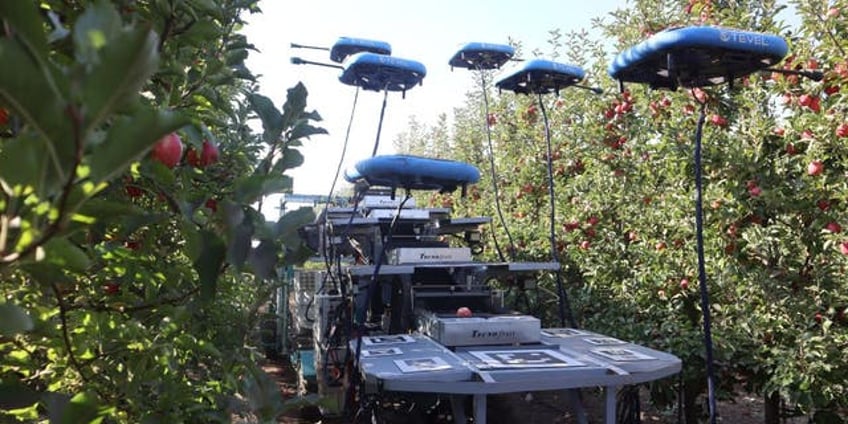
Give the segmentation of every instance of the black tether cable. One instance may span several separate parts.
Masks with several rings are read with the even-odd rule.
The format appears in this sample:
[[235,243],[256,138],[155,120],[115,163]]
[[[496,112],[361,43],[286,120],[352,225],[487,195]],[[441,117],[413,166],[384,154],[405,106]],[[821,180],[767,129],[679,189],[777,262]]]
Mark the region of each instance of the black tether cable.
[[[489,121],[489,114],[490,112],[488,98],[488,93],[485,76],[485,70],[479,69],[481,77],[481,87],[483,95],[484,107],[484,124],[486,132],[489,153],[490,171],[495,201],[496,211],[498,215],[501,226],[504,230],[509,242],[509,255],[511,260],[515,260],[515,249],[512,237],[504,218],[500,202],[499,185],[498,187],[493,145]],[[496,234],[493,233],[492,239],[497,253],[501,262],[505,262],[505,258],[499,245]]]
[[378,150],[381,134],[382,124],[383,124],[385,112],[387,104],[388,92],[389,92],[387,88],[384,92],[384,97],[380,114],[376,138],[374,146],[372,153],[372,157],[376,156]]
[[698,264],[698,272],[703,318],[704,339],[706,351],[706,363],[710,424],[715,424],[717,415],[713,363],[713,345],[711,331],[710,309],[709,295],[706,277],[703,238],[702,178],[701,149],[702,132],[705,119],[706,102],[702,102],[695,135],[694,158],[696,191],[695,195],[696,223],[696,237]]
[[[350,116],[343,144],[343,148],[339,160],[333,181],[324,206],[325,219],[324,223],[325,235],[328,221],[328,209],[342,168],[350,138],[350,135],[356,108],[358,102],[359,88],[357,85]],[[332,265],[327,245],[324,242],[324,251],[325,263],[328,275],[333,281],[332,274]],[[322,287],[318,292],[323,292],[323,282]]]
[[[543,118],[545,133],[545,137],[547,152],[547,158],[546,162],[547,168],[548,194],[550,199],[549,234],[551,249],[551,257],[554,262],[559,263],[559,258],[556,243],[555,220],[556,219],[555,198],[552,159],[552,147],[549,121],[546,109],[542,99],[542,93],[538,92],[538,101]],[[561,267],[557,267],[556,276],[557,293],[559,298],[558,307],[559,318],[561,326],[565,326],[567,320],[569,325],[573,328],[577,327],[562,280],[562,272]]]

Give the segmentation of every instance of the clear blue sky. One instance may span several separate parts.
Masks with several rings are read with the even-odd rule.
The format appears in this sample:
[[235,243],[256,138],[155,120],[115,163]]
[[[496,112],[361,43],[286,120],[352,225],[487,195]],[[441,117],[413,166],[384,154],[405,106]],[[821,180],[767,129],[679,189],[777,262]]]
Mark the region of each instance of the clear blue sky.
[[[309,91],[308,107],[321,113],[329,136],[315,136],[302,150],[306,159],[304,166],[293,173],[296,193],[327,194],[340,153],[355,89],[338,82],[339,70],[290,64],[290,56],[329,62],[327,52],[290,49],[290,43],[330,46],[341,36],[375,39],[390,42],[394,56],[416,60],[424,64],[428,72],[423,85],[408,92],[404,101],[397,93],[390,94],[380,145],[380,153],[391,153],[392,141],[414,114],[421,122],[432,122],[439,113],[449,113],[462,104],[465,92],[475,89],[473,76],[465,70],[451,71],[446,62],[462,44],[469,42],[507,43],[509,37],[522,42],[527,52],[536,48],[545,49],[549,30],[559,29],[564,32],[591,27],[591,18],[605,15],[624,3],[620,0],[569,1],[559,0],[496,1],[488,0],[430,0],[419,2],[388,0],[327,0],[295,1],[265,0],[260,3],[263,13],[248,17],[249,23],[244,32],[262,53],[252,52],[248,60],[249,68],[261,76],[261,92],[270,97],[279,105],[285,98],[285,90],[302,80]],[[382,94],[364,91],[360,96],[346,163],[351,164],[370,155],[375,138]]]

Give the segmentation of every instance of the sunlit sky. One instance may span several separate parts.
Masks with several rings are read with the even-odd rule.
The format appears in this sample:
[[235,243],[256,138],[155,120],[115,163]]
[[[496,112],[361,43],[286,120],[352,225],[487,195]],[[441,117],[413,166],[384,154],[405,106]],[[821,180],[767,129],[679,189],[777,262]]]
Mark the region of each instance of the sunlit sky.
[[[289,63],[292,56],[329,63],[329,52],[315,50],[291,49],[291,43],[330,47],[341,36],[385,41],[391,45],[393,56],[419,61],[428,69],[422,85],[407,92],[404,100],[399,93],[390,93],[380,143],[379,154],[393,153],[392,142],[403,129],[413,114],[420,123],[433,123],[439,114],[446,113],[450,119],[454,107],[462,106],[467,92],[478,88],[479,83],[468,70],[451,70],[446,62],[464,44],[470,42],[507,43],[510,37],[522,43],[526,52],[536,49],[546,50],[550,30],[558,29],[564,32],[583,29],[591,30],[591,18],[604,16],[625,3],[621,0],[567,1],[557,0],[529,0],[522,2],[471,0],[430,0],[419,2],[388,0],[362,0],[348,1],[328,0],[296,1],[266,0],[259,3],[264,13],[250,16],[244,32],[260,52],[251,52],[246,65],[260,76],[261,93],[272,98],[279,107],[285,99],[286,90],[302,81],[309,91],[308,108],[317,110],[324,119],[321,124],[330,134],[311,137],[301,150],[305,157],[305,164],[292,172],[295,193],[328,195],[340,156],[356,88],[338,82],[340,70]],[[382,93],[361,91],[344,167],[370,156],[376,138]]]

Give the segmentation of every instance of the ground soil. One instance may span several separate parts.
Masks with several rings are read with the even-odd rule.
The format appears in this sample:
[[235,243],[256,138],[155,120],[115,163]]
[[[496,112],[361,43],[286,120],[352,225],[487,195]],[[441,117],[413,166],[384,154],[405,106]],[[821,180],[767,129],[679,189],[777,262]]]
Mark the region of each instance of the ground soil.
[[[502,395],[488,401],[489,405],[496,409],[489,412],[489,423],[554,424],[569,424],[577,422],[566,401],[563,392],[540,392],[531,394]],[[742,394],[732,401],[719,402],[717,409],[719,413],[718,422],[726,424],[760,424],[764,422],[763,411],[763,401],[757,396]],[[269,360],[262,366],[277,382],[283,398],[288,399],[297,395],[299,390],[297,374],[293,367],[284,360]],[[279,417],[278,423],[295,424],[342,424],[346,421],[337,417],[322,417],[320,411],[314,408],[304,408]],[[652,407],[647,399],[647,394],[645,390],[640,395],[641,422],[647,424],[671,424],[679,422],[676,410],[662,411]],[[589,423],[602,423],[604,416],[604,404],[603,391],[599,389],[587,389],[581,391],[582,403],[589,418]],[[800,418],[784,420],[784,424],[800,424],[806,422]],[[397,423],[412,424],[409,420],[401,418]]]

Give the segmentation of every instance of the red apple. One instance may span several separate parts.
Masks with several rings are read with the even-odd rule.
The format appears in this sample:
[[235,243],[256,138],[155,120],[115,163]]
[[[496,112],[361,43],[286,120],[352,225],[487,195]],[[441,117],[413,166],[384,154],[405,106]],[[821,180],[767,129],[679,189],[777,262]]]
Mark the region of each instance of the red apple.
[[692,94],[699,103],[704,103],[708,100],[708,96],[706,92],[700,88],[693,88],[692,90]]
[[[792,94],[788,93],[785,93],[782,97],[782,104],[785,105],[789,105],[793,103],[793,98]],[[778,74],[778,77],[780,77],[783,75]]]
[[159,140],[154,146],[152,152],[152,158],[155,160],[160,162],[169,168],[175,167],[181,159],[183,146],[180,137],[175,133],[170,133]]
[[114,295],[118,294],[120,290],[120,286],[115,283],[111,282],[102,285],[102,289],[105,294],[110,295]]
[[796,146],[792,143],[787,143],[786,147],[785,149],[787,154],[791,156],[797,154],[797,150]]
[[130,198],[135,198],[139,197],[143,195],[143,190],[137,186],[133,185],[125,185],[125,190],[127,194]]
[[818,160],[813,160],[808,166],[807,171],[808,175],[813,176],[817,176],[822,174],[824,170],[824,165],[822,161]]
[[686,278],[682,278],[684,279],[681,279],[679,284],[681,289],[683,290],[687,290],[689,287],[689,280]]
[[836,234],[841,232],[842,228],[840,224],[836,222],[829,222],[825,227],[826,230],[832,233]]
[[587,240],[583,240],[579,245],[582,250],[587,250],[591,247],[591,243]]
[[717,114],[711,114],[709,118],[711,123],[719,127],[726,127],[728,123],[727,119]]
[[827,211],[830,207],[830,202],[824,199],[821,199],[817,201],[817,207],[822,211]]
[[492,127],[496,125],[497,123],[497,118],[495,114],[493,113],[489,113],[487,116],[487,125],[490,127]]
[[817,113],[820,112],[821,108],[820,103],[820,98],[817,96],[813,96],[812,100],[808,106],[809,109]]
[[753,197],[757,197],[761,195],[762,193],[762,189],[758,186],[754,185],[756,186],[749,187],[748,190],[749,195]]
[[199,168],[203,168],[218,162],[219,152],[217,147],[212,141],[204,140],[199,156],[194,148],[190,148],[187,153],[186,158],[187,162],[192,166]]
[[656,250],[661,251],[666,249],[667,248],[667,244],[664,242],[658,242],[655,246]]
[[9,115],[8,110],[4,108],[0,108],[0,126],[6,126],[8,123],[9,119]]
[[840,8],[836,7],[832,7],[827,11],[826,16],[826,18],[831,19],[838,17],[840,14]]
[[815,316],[814,314],[814,319],[817,323],[821,323],[823,319],[823,317],[821,313],[820,312],[816,312]]
[[213,198],[209,198],[205,203],[205,207],[209,209],[213,212],[217,212],[217,203],[216,199]]
[[815,70],[819,68],[819,66],[818,62],[815,58],[811,58],[807,60],[806,68],[810,70]]
[[844,122],[838,126],[836,131],[836,135],[841,138],[843,138],[848,137],[848,122]]
[[472,316],[472,311],[467,307],[462,307],[458,308],[456,312],[456,316],[460,318],[467,318]]
[[730,224],[725,232],[729,235],[727,236],[733,237],[735,238],[738,234],[738,229],[737,225],[733,224]]
[[839,244],[839,249],[841,254],[842,253],[844,255],[848,255],[848,241],[844,241]]
[[785,133],[785,129],[781,127],[777,127],[773,129],[773,133],[778,136],[782,137]]
[[598,224],[599,222],[599,218],[595,216],[591,216],[587,219],[587,223],[591,226],[594,226]]

